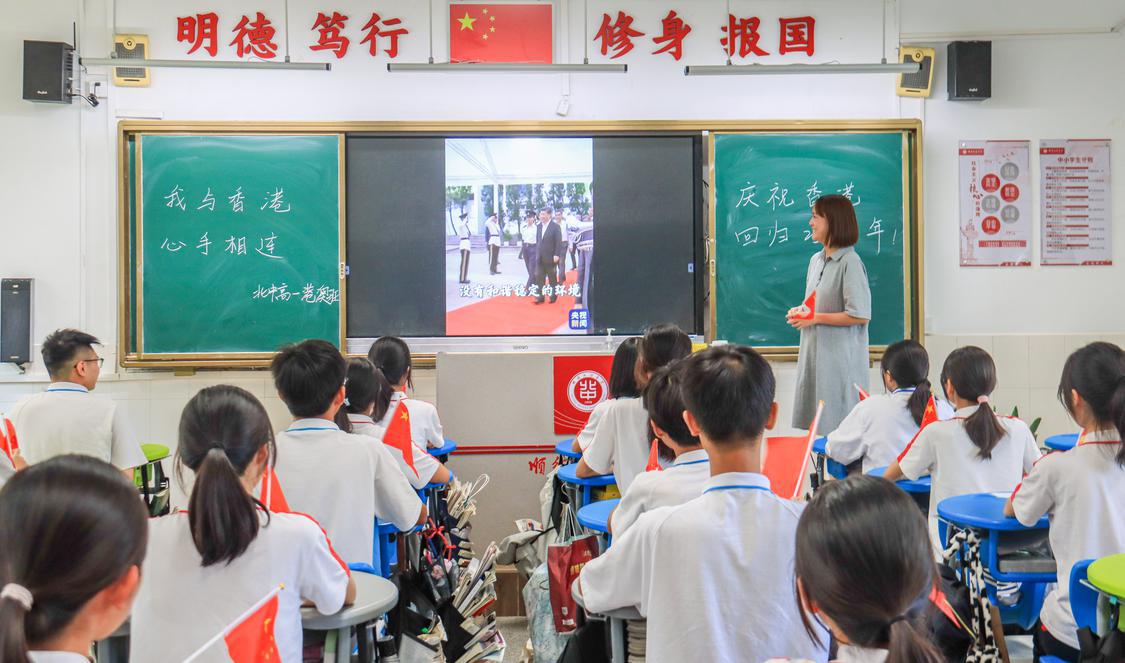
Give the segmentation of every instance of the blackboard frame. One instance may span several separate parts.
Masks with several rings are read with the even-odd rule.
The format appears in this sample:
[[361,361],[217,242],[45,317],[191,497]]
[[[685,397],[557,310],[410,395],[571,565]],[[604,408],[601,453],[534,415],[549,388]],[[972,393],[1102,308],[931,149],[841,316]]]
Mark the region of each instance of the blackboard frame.
[[[799,134],[898,133],[904,137],[903,173],[904,211],[906,217],[903,259],[904,287],[904,327],[906,337],[921,341],[924,335],[924,249],[922,191],[922,123],[916,119],[892,120],[774,121],[750,121],[738,130],[715,130],[708,134],[708,179],[710,183],[707,200],[708,234],[706,245],[708,252],[708,321],[706,338],[708,342],[716,339],[718,304],[715,297],[717,276],[716,265],[716,233],[715,138],[716,134]],[[755,348],[769,359],[776,361],[797,361],[798,346],[763,346]],[[869,350],[871,362],[879,360],[886,349],[886,345],[870,345]]]

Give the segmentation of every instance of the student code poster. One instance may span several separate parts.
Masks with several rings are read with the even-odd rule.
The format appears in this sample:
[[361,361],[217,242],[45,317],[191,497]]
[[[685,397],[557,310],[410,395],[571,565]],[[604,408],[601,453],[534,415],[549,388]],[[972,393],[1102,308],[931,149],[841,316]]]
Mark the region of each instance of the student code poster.
[[1042,193],[1040,207],[1042,249],[1041,264],[1045,266],[1073,266],[1112,265],[1110,171],[1110,140],[1041,140],[1039,154]]
[[1032,249],[1031,188],[1029,167],[1030,141],[962,141],[959,146],[959,206],[960,266],[1030,266]]

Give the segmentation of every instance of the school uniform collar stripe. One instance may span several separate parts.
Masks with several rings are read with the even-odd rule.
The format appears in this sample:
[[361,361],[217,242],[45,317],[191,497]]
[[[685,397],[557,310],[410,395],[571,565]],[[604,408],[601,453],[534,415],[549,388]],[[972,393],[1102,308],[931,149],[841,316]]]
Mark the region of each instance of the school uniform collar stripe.
[[374,422],[372,418],[366,415],[353,413],[348,415],[348,418],[351,423],[369,423],[373,424]]
[[59,382],[50,384],[46,390],[48,392],[71,392],[88,393],[88,389],[81,385],[69,382]]
[[1118,431],[1114,430],[1103,430],[1101,431],[1092,431],[1086,433],[1080,445],[1084,445],[1094,443],[1116,443],[1120,442],[1120,435]]
[[689,452],[684,453],[677,457],[671,467],[699,464],[709,461],[705,450],[701,449],[697,449]]
[[747,489],[770,491],[770,481],[764,474],[745,472],[730,472],[713,476],[704,483],[704,493],[716,490]]
[[339,427],[333,422],[322,419],[300,419],[295,421],[291,425],[285,432],[319,431],[328,430],[339,430]]

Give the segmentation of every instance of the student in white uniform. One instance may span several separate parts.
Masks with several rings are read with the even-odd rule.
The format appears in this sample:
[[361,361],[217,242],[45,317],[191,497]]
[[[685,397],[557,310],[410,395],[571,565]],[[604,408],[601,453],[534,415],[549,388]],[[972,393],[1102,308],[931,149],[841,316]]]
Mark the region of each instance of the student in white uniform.
[[776,423],[775,381],[768,363],[753,349],[743,346],[721,346],[701,351],[686,359],[683,384],[688,429],[699,436],[709,457],[712,475],[700,497],[679,506],[661,508],[642,515],[603,555],[587,563],[579,575],[578,588],[589,611],[600,612],[634,606],[647,619],[646,658],[653,663],[682,663],[686,661],[760,661],[785,654],[824,662],[826,658],[827,631],[810,640],[802,623],[793,574],[796,529],[803,505],[772,494],[768,478],[760,473],[760,452],[764,432]]
[[[636,476],[644,471],[648,461],[652,438],[647,414],[641,399],[614,400],[606,409],[599,422],[592,441],[584,451],[576,469],[576,477],[590,477],[613,473],[621,494],[625,495]],[[674,324],[657,324],[648,329],[639,344],[635,373],[637,385],[643,391],[654,371],[691,353],[691,341],[689,336]]]
[[840,648],[835,660],[841,663],[942,663],[945,659],[931,640],[927,618],[929,599],[936,575],[927,540],[927,525],[913,500],[896,486],[872,476],[854,476],[842,481],[830,482],[815,494],[802,514],[797,528],[795,565],[803,620],[814,639],[821,633],[812,624],[827,624]]
[[597,405],[591,412],[586,424],[572,442],[572,451],[582,453],[592,441],[598,425],[612,401],[639,397],[640,393],[636,380],[635,369],[640,337],[628,337],[620,343],[614,354],[609,382],[608,398]]
[[[860,472],[865,473],[876,468],[889,466],[918,433],[931,392],[928,354],[921,344],[912,340],[903,340],[888,346],[881,361],[882,377],[887,394],[873,394],[857,404],[836,429],[827,436],[826,455],[841,464],[848,465],[861,461]],[[942,399],[935,399],[939,421],[953,417],[952,407]]]
[[93,336],[74,329],[60,329],[49,335],[42,344],[42,356],[52,382],[45,392],[30,396],[20,401],[11,412],[11,418],[20,436],[23,455],[31,465],[61,454],[75,453],[93,456],[127,471],[148,462],[139,442],[128,427],[120,409],[114,401],[89,394],[96,388],[103,359],[98,356],[93,347],[101,342]]
[[[301,601],[311,601],[321,613],[332,614],[354,599],[355,587],[345,564],[336,556],[323,530],[311,517],[296,513],[270,513],[251,494],[276,454],[273,430],[265,409],[255,397],[239,387],[220,385],[202,389],[186,404],[180,420],[176,466],[181,478],[184,465],[195,474],[188,510],[151,520],[145,576],[132,617],[129,660],[138,663],[185,660],[238,620],[249,609],[281,584],[274,634],[283,663],[300,663],[302,655]],[[200,660],[223,661],[228,654],[222,640],[207,649]]]
[[659,507],[679,505],[699,497],[711,474],[706,452],[702,447],[699,437],[689,431],[683,417],[685,409],[681,389],[683,362],[677,361],[655,372],[649,382],[644,395],[644,406],[650,417],[651,428],[659,441],[660,456],[665,465],[664,471],[648,471],[637,476],[610,518],[610,530],[614,536],[620,536],[641,514]]
[[1121,441],[1125,432],[1125,354],[1119,346],[1099,341],[1079,349],[1067,359],[1057,394],[1070,415],[1085,431],[1083,443],[1064,453],[1050,453],[1040,460],[1016,490],[1005,510],[1029,527],[1046,513],[1050,519],[1049,539],[1057,562],[1059,583],[1048,593],[1040,615],[1040,622],[1035,629],[1035,656],[1052,655],[1067,661],[1078,661],[1077,627],[1071,610],[1068,580],[1075,562],[1125,552],[1125,449]]
[[342,432],[333,420],[345,397],[346,361],[334,345],[322,340],[308,340],[282,349],[271,362],[271,370],[278,393],[295,419],[292,425],[278,435],[276,473],[281,489],[291,510],[308,514],[319,522],[343,559],[349,563],[370,563],[373,556],[374,521],[376,517],[404,531],[426,521],[426,508],[399,469],[397,462],[383,444],[371,444],[370,438]]
[[953,351],[942,366],[941,381],[948,399],[957,408],[953,419],[933,423],[924,428],[885,473],[884,478],[893,482],[905,476],[913,481],[927,474],[933,476],[929,510],[930,534],[935,557],[941,559],[943,544],[938,537],[937,505],[944,499],[971,493],[997,492],[1010,493],[1041,455],[1034,437],[1025,423],[1017,418],[998,417],[989,404],[989,395],[997,386],[996,368],[991,356],[980,347],[966,346]]
[[[348,362],[346,393],[346,406],[340,410],[344,415],[343,422],[337,416],[337,422],[343,431],[372,437],[376,443],[382,443],[386,427],[375,422],[375,417],[382,421],[389,410],[394,390],[384,375],[365,358],[350,358]],[[388,448],[404,475],[415,489],[421,489],[430,483],[448,483],[453,476],[447,467],[421,448],[411,443],[410,447],[413,469],[409,466],[400,450],[392,447]]]
[[445,444],[442,426],[435,406],[431,403],[408,397],[407,390],[414,387],[412,380],[412,362],[409,346],[399,337],[385,336],[376,340],[369,350],[368,358],[375,367],[382,372],[394,389],[391,404],[383,418],[376,418],[377,422],[385,427],[389,422],[388,416],[392,414],[400,402],[404,402],[409,412],[413,443],[423,450],[440,447]]
[[0,660],[10,663],[88,663],[94,643],[109,636],[128,618],[141,578],[141,566],[145,557],[148,516],[134,486],[109,464],[87,456],[64,455],[42,462],[13,477],[0,492]]

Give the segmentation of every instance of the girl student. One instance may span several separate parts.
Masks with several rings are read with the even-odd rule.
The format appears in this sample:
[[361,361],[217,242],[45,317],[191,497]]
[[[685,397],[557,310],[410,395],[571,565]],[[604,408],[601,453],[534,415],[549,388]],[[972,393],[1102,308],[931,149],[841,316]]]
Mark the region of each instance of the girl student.
[[930,534],[935,555],[940,559],[943,542],[938,539],[937,505],[946,498],[972,493],[995,492],[1011,493],[1041,454],[1027,425],[1019,419],[997,416],[989,404],[989,397],[997,384],[995,365],[990,355],[980,347],[966,346],[953,351],[942,366],[941,381],[948,399],[956,408],[954,418],[927,425],[889,467],[883,478],[894,481],[904,477],[914,480],[927,474],[933,475],[929,512]]
[[[180,420],[176,473],[183,484],[183,465],[195,474],[188,509],[150,522],[147,571],[132,618],[130,660],[139,663],[186,659],[240,619],[249,609],[280,587],[274,634],[282,663],[299,663],[302,659],[301,603],[308,600],[323,614],[333,614],[354,600],[355,586],[344,563],[337,557],[321,527],[310,517],[294,513],[270,513],[251,495],[276,453],[273,430],[264,407],[252,394],[235,386],[219,385],[200,390],[186,405]],[[204,660],[227,660],[222,638],[205,652]]]
[[640,394],[635,375],[635,367],[640,337],[629,337],[620,343],[614,354],[609,383],[609,397],[600,403],[593,409],[585,426],[574,439],[572,447],[573,451],[581,453],[588,447],[592,441],[598,425],[610,402],[618,399],[638,398]]
[[[644,471],[648,461],[651,440],[648,414],[641,399],[616,400],[607,409],[598,425],[590,445],[585,449],[576,469],[577,477],[589,477],[613,473],[621,494],[625,495],[636,476]],[[691,353],[691,341],[689,336],[674,324],[658,324],[648,328],[639,344],[635,372],[636,384],[643,391],[654,371]]]
[[89,456],[65,455],[48,459],[14,475],[0,492],[0,660],[10,663],[87,663],[94,643],[111,635],[128,617],[140,580],[148,533],[147,514],[134,486],[111,464]]
[[393,414],[399,402],[404,402],[409,413],[412,442],[421,449],[442,447],[445,443],[441,423],[435,406],[427,402],[407,397],[407,389],[413,389],[411,356],[409,346],[399,337],[385,336],[375,340],[368,353],[368,358],[375,367],[381,371],[394,390],[390,404],[383,418],[374,419],[385,428],[389,421],[389,415]]
[[926,524],[912,498],[892,484],[870,476],[854,476],[842,481],[831,481],[816,493],[800,517],[796,533],[795,573],[802,619],[811,638],[818,643],[814,620],[827,626],[840,646],[837,661],[849,663],[940,663],[945,660],[930,638],[927,616],[930,594],[936,579],[936,569],[926,541]]
[[1053,655],[1067,661],[1078,661],[1077,627],[1071,610],[1068,580],[1075,563],[1081,560],[1101,557],[1125,551],[1125,448],[1122,444],[1125,434],[1125,351],[1111,343],[1095,342],[1075,351],[1065,362],[1057,394],[1069,414],[1085,432],[1083,443],[1064,453],[1050,453],[1038,462],[1014,493],[1005,510],[1026,525],[1032,524],[1046,513],[1050,519],[1049,540],[1057,562],[1059,583],[1048,594],[1042,608],[1034,642],[1036,660],[1045,655]]
[[[384,375],[367,358],[352,358],[348,360],[346,390],[346,404],[340,411],[345,413],[341,429],[351,433],[370,436],[382,443],[386,427],[374,421],[386,419],[395,391]],[[447,467],[424,450],[412,443],[409,448],[412,454],[413,469],[408,466],[402,453],[397,449],[391,452],[414,489],[420,489],[431,483],[448,483],[453,476]]]
[[635,478],[631,487],[611,516],[609,526],[614,536],[620,536],[641,514],[659,507],[679,505],[701,496],[711,473],[709,460],[698,436],[691,433],[684,419],[685,406],[682,391],[683,362],[677,361],[654,372],[645,390],[643,404],[649,414],[652,433],[659,439],[661,458],[668,463],[663,471],[644,472]]
[[[881,360],[881,372],[886,394],[874,394],[859,402],[835,430],[827,436],[826,455],[845,466],[862,460],[861,470],[863,474],[876,468],[889,466],[918,432],[932,391],[929,379],[929,359],[926,349],[915,340],[903,340],[888,346]],[[953,417],[952,409],[944,399],[935,399],[939,419],[944,420]]]

